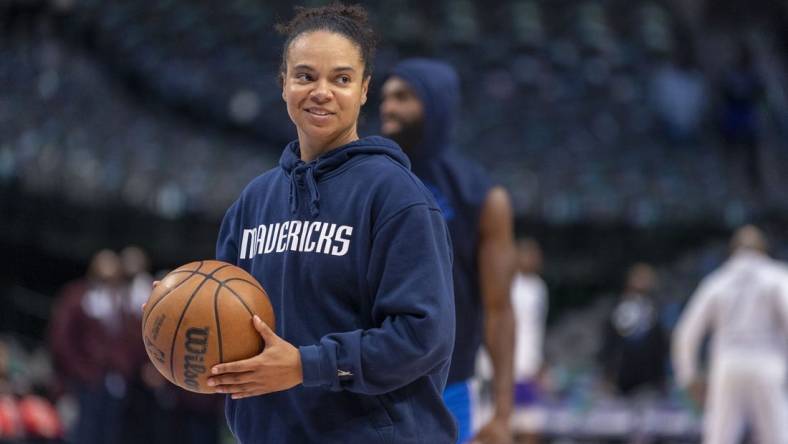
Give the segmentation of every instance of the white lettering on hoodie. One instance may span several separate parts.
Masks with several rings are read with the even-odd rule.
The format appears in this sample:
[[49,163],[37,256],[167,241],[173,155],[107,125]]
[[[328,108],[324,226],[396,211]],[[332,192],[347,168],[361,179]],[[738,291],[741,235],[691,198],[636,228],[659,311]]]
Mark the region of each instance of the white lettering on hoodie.
[[353,230],[353,226],[294,220],[271,224],[262,224],[256,227],[246,228],[242,230],[241,246],[239,252],[239,259],[251,259],[256,255],[280,253],[288,251],[303,252],[312,252],[336,256],[344,256],[349,252]]

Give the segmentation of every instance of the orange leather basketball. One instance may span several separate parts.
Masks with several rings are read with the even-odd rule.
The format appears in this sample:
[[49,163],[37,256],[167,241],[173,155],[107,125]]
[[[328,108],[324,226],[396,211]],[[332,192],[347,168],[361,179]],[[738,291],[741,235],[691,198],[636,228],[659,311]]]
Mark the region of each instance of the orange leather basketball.
[[273,310],[265,290],[251,275],[241,268],[219,261],[207,260],[187,264],[171,272],[154,288],[144,309],[142,321],[143,339],[149,358],[161,374],[174,384],[187,390],[200,393],[216,393],[206,383],[211,367],[219,363],[235,361],[251,357],[260,353],[264,346],[263,340],[253,325],[252,318],[256,313],[275,332],[275,320]]

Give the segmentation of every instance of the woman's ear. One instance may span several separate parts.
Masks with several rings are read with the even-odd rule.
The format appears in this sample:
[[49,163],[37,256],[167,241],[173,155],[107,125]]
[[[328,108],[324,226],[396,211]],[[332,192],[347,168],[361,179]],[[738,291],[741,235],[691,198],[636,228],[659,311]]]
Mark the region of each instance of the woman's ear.
[[371,79],[371,75],[367,75],[369,76],[366,76],[362,83],[361,100],[361,104],[362,106],[366,103],[368,90]]

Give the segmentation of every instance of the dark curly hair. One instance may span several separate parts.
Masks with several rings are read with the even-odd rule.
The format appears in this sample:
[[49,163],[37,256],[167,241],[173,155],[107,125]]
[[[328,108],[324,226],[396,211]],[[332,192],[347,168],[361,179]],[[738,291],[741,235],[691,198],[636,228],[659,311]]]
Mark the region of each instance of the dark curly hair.
[[279,79],[282,79],[286,72],[286,63],[289,47],[296,38],[305,33],[323,30],[343,35],[356,45],[359,49],[364,66],[364,78],[372,75],[377,38],[375,33],[369,24],[367,11],[361,5],[347,5],[340,3],[333,3],[327,6],[317,7],[295,7],[296,15],[289,22],[276,24],[276,31],[286,37],[283,48]]

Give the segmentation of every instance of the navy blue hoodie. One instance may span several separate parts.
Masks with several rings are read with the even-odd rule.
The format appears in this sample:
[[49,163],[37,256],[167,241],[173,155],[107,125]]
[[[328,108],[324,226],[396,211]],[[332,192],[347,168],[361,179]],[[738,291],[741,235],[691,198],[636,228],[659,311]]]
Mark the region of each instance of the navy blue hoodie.
[[457,429],[440,396],[446,384],[454,334],[450,238],[438,206],[421,182],[409,170],[408,158],[394,142],[381,137],[367,137],[331,151],[311,162],[302,162],[297,141],[286,146],[278,166],[253,180],[226,213],[217,242],[217,259],[236,264],[253,274],[267,291],[276,315],[276,334],[300,349],[303,371],[303,384],[285,391],[239,400],[226,399],[226,417],[233,434],[242,443],[454,443]]
[[483,339],[483,310],[478,270],[479,234],[479,222],[483,204],[493,184],[484,170],[477,164],[464,157],[451,148],[452,131],[460,108],[460,90],[459,79],[453,68],[442,62],[419,58],[405,60],[396,65],[390,74],[400,78],[409,84],[421,101],[424,109],[424,132],[420,145],[408,149],[408,154],[413,163],[412,170],[433,193],[443,212],[453,240],[454,264],[453,271],[457,329],[455,345],[448,382],[452,383],[467,380],[474,375],[476,353]]

